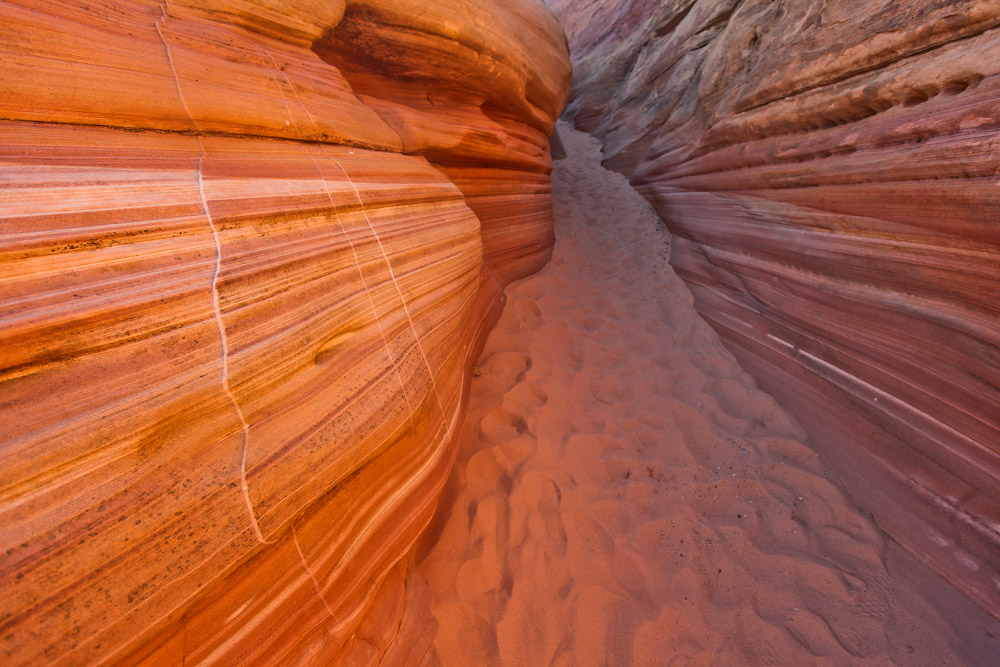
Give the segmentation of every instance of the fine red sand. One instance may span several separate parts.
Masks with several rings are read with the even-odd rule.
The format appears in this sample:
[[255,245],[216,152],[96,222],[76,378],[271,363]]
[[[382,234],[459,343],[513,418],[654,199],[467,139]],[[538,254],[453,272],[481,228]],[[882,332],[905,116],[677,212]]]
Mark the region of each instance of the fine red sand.
[[438,630],[427,664],[464,665],[918,665],[960,664],[948,625],[915,591],[914,582],[894,575],[888,543],[869,517],[856,508],[808,446],[802,431],[767,394],[760,391],[694,311],[691,296],[667,263],[669,234],[643,199],[620,176],[601,169],[598,142],[562,125],[569,158],[558,163],[554,177],[557,244],[552,262],[539,274],[510,286],[507,307],[484,352],[462,431],[459,458],[421,552],[420,572],[429,583]]

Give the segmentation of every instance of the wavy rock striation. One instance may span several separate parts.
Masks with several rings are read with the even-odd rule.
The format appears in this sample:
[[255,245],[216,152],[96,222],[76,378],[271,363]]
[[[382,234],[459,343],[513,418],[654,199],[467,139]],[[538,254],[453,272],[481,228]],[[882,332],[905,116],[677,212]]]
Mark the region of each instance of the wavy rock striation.
[[503,285],[540,267],[551,253],[548,137],[570,86],[568,58],[559,24],[535,1],[463,2],[263,0],[73,3],[12,0],[0,5],[0,511],[0,648],[3,664],[200,663],[232,664],[405,662],[430,639],[418,609],[427,599],[405,556],[430,516],[449,466],[469,368],[498,312]]
[[749,371],[799,419],[857,497],[897,541],[994,615],[1000,616],[1000,195],[1000,7],[993,1],[810,0],[796,3],[765,0],[634,0],[622,3],[550,0],[568,31],[576,71],[569,109],[577,125],[603,139],[607,166],[623,172],[654,205],[676,236],[671,261],[692,290],[699,310]]

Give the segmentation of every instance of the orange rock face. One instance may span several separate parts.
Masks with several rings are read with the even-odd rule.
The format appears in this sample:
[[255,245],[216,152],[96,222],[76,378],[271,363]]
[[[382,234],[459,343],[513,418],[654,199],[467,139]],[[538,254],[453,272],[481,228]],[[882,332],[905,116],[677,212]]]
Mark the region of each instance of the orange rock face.
[[540,267],[551,253],[548,136],[568,90],[570,65],[556,20],[532,0],[493,2],[270,2],[257,0],[82,4],[14,0],[0,5],[0,491],[0,652],[4,664],[372,662],[405,663],[423,640],[420,581],[413,581],[405,556],[430,516],[448,469],[469,368],[500,305],[503,285]]
[[607,165],[623,172],[654,205],[676,236],[671,261],[693,292],[698,308],[750,372],[798,418],[856,496],[893,538],[996,616],[1000,616],[1000,191],[1000,7],[986,0],[892,2],[888,0],[813,0],[791,3],[721,0],[599,2],[551,0],[569,35],[576,73],[569,110],[578,125],[603,139]]

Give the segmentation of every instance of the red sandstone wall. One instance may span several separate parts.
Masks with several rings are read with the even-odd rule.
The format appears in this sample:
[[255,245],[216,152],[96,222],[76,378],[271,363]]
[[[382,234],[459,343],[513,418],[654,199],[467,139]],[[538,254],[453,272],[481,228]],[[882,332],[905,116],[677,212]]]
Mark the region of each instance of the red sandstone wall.
[[877,0],[686,0],[610,2],[551,0],[549,4],[565,23],[574,57],[574,87],[568,112],[579,126],[603,139],[607,165],[622,172],[652,202],[675,235],[671,261],[690,287],[699,309],[749,371],[799,419],[860,501],[896,540],[993,614],[1000,616],[1000,138],[1000,5],[993,1]]
[[96,664],[115,662],[250,664],[406,661],[425,633],[419,581],[412,581],[404,556],[430,516],[449,464],[469,366],[499,306],[503,284],[540,268],[551,251],[547,137],[569,89],[569,68],[563,37],[553,18],[535,1],[459,2],[260,0],[83,3],[11,0],[0,5],[0,383],[0,654],[5,665]]

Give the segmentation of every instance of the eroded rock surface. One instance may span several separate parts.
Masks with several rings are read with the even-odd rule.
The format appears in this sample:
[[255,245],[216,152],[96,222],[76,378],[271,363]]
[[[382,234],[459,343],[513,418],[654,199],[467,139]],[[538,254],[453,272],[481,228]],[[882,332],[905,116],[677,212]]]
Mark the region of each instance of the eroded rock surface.
[[797,417],[849,484],[851,491],[893,538],[994,615],[1000,615],[1000,229],[1000,6],[989,0],[894,2],[890,0],[730,0],[612,1],[550,0],[568,32],[576,70],[569,111],[577,126],[603,139],[606,165],[622,172],[651,202],[675,234],[671,262],[693,292],[697,308],[747,369]]
[[405,663],[429,636],[419,628],[426,592],[411,578],[405,555],[429,518],[453,455],[451,444],[469,372],[509,281],[539,268],[551,253],[548,137],[569,87],[565,41],[553,17],[533,0],[476,3],[257,1],[80,4],[14,0],[0,5],[0,542],[0,648],[4,664],[195,663],[238,664],[365,662]]

